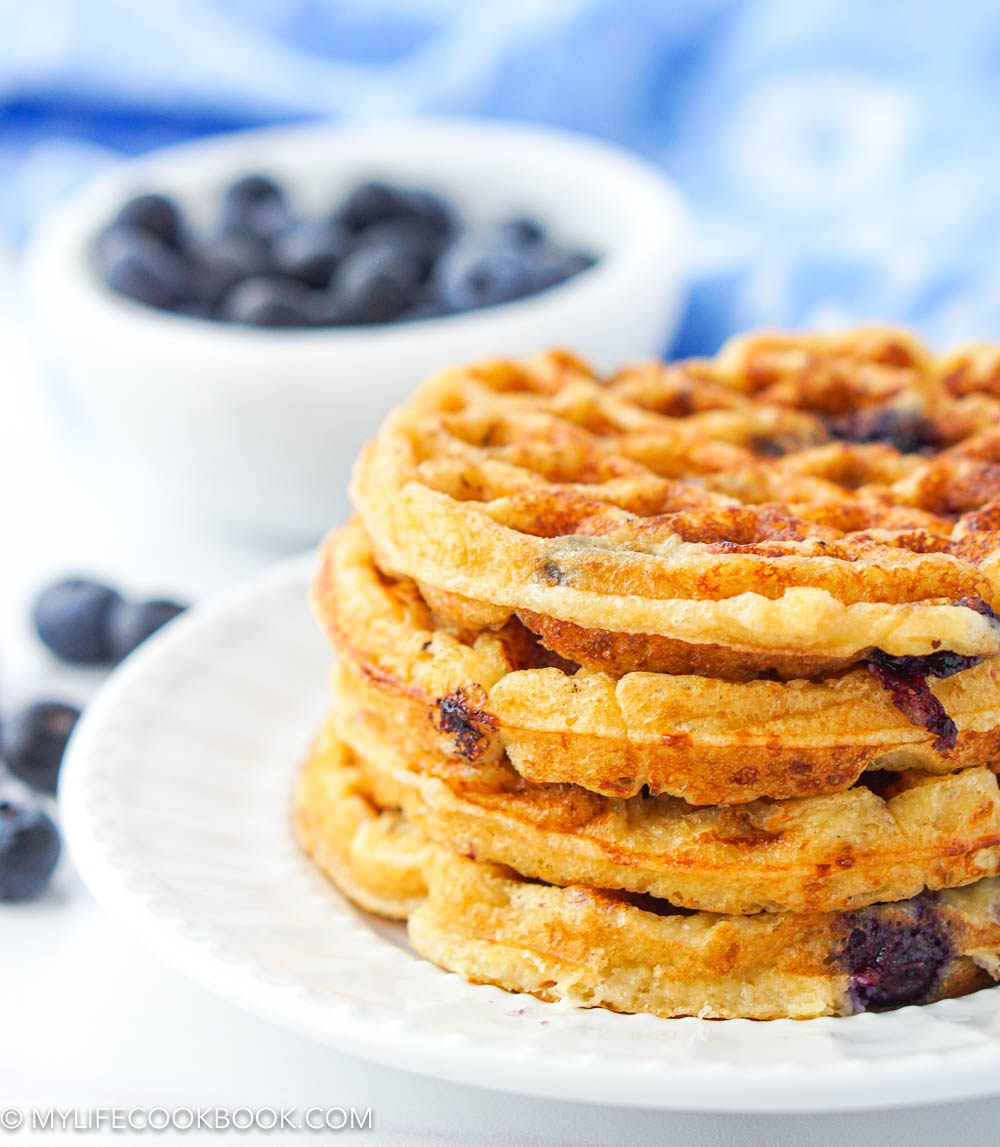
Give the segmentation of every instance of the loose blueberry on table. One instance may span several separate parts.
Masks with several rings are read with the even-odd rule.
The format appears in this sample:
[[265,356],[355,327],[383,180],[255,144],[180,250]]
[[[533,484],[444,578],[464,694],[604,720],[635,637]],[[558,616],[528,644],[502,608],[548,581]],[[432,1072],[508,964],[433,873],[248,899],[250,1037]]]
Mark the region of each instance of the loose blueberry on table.
[[54,870],[61,850],[60,836],[56,826],[39,804],[0,792],[0,902],[17,902],[35,899],[46,889]]
[[32,615],[36,631],[41,641],[60,659],[82,665],[110,665],[119,662],[152,634],[183,611],[183,605],[167,600],[127,601],[113,588],[85,578],[71,578],[54,582],[39,593],[33,605]]
[[79,664],[103,664],[112,661],[107,636],[107,619],[112,608],[121,604],[122,598],[113,588],[82,578],[72,578],[56,582],[43,589],[34,602],[32,616],[38,636],[49,649],[63,660]]
[[[59,830],[29,789],[54,796],[65,750],[81,711],[60,701],[38,701],[15,713],[0,726],[0,903],[35,900],[47,887],[57,863],[61,848]],[[59,658],[73,664],[107,666],[120,661],[186,608],[166,599],[127,601],[116,589],[79,576],[54,582],[38,593],[32,608],[32,619],[39,638]],[[133,201],[121,212],[129,227],[139,222],[154,229],[172,243],[179,243],[182,232],[179,217],[164,209],[161,197],[148,196]]]
[[56,791],[60,766],[67,743],[80,714],[75,707],[61,702],[39,701],[19,711],[5,723],[3,731],[3,757],[11,773],[35,789],[52,794]]
[[537,294],[581,273],[596,262],[590,254],[555,243],[536,220],[516,216],[487,229],[464,228],[452,206],[432,192],[372,181],[358,184],[325,215],[306,217],[294,212],[286,189],[269,176],[252,173],[238,179],[225,190],[215,225],[206,233],[199,232],[169,196],[145,193],[127,201],[97,239],[95,250],[98,271],[111,290],[155,308],[196,317],[253,326],[294,328],[356,326],[418,320],[480,309]]
[[123,602],[109,612],[107,619],[107,638],[112,661],[117,662],[125,658],[149,637],[184,611],[185,607],[173,601],[159,599],[134,602]]

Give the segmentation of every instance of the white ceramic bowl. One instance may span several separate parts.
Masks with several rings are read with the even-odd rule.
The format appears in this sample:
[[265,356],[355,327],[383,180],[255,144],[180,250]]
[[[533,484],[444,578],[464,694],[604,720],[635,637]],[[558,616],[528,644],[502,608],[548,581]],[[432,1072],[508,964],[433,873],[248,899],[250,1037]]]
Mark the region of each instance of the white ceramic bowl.
[[[341,511],[352,459],[388,409],[435,369],[484,356],[517,356],[555,345],[573,348],[602,368],[662,352],[676,323],[681,299],[684,211],[671,184],[652,167],[615,147],[550,129],[492,122],[423,119],[364,126],[321,125],[253,131],[174,147],[117,167],[65,203],[41,226],[25,257],[25,283],[39,350],[75,431],[143,502],[288,545],[317,537]],[[254,329],[162,313],[114,294],[100,281],[92,265],[93,238],[125,198],[145,189],[174,194],[194,219],[207,221],[231,178],[258,169],[284,180],[301,209],[321,211],[357,179],[374,176],[443,192],[471,224],[495,222],[510,214],[531,214],[550,226],[555,236],[600,256],[595,267],[538,296],[465,315],[381,327],[323,330]]]

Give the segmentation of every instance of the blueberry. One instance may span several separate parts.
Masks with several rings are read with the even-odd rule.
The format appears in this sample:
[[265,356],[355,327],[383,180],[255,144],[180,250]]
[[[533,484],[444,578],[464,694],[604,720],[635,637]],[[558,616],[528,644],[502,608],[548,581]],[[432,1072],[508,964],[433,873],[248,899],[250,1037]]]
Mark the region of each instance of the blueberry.
[[1000,617],[994,609],[982,598],[975,596],[965,596],[951,602],[952,605],[970,609],[986,618],[994,625],[1000,624]]
[[19,711],[5,724],[3,736],[3,755],[12,773],[34,788],[51,793],[56,791],[58,775],[66,744],[80,715],[79,710],[70,705],[58,702],[39,702]]
[[220,222],[222,232],[247,231],[255,235],[268,237],[274,235],[288,223],[290,212],[285,193],[281,186],[270,177],[258,174],[251,174],[238,179],[227,188],[223,198]]
[[114,223],[129,226],[152,235],[168,246],[179,250],[183,245],[182,222],[181,213],[173,200],[161,194],[143,194],[130,199],[122,206],[114,219]]
[[419,265],[421,279],[426,279],[434,263],[448,242],[447,237],[419,218],[406,216],[374,224],[363,233],[364,246],[393,248],[413,258]]
[[269,244],[259,236],[246,232],[234,231],[211,238],[198,246],[193,252],[195,264],[195,286],[199,299],[217,305],[226,293],[242,280],[267,273],[273,269],[274,261]]
[[277,265],[282,272],[314,288],[321,288],[327,286],[336,267],[354,246],[354,238],[351,232],[330,220],[304,220],[293,224],[278,235],[274,242],[274,252]]
[[400,197],[400,217],[413,219],[443,239],[452,235],[457,230],[457,224],[452,211],[442,198],[430,192],[421,190],[411,190],[402,193]]
[[11,902],[27,901],[37,898],[47,887],[58,860],[61,848],[59,833],[55,825],[45,812],[36,804],[9,798],[0,800],[0,901]]
[[172,308],[175,313],[201,319],[211,319],[215,317],[216,308],[209,299],[193,298],[182,301]]
[[150,636],[185,610],[185,606],[166,600],[150,600],[139,602],[119,602],[109,613],[107,619],[108,644],[115,662],[125,658]]
[[538,222],[529,218],[521,217],[507,220],[496,229],[497,236],[503,242],[508,242],[515,246],[532,246],[542,243],[545,238],[545,231]]
[[170,308],[182,300],[188,292],[188,268],[184,259],[174,250],[149,232],[127,224],[114,224],[99,237],[97,252],[98,267],[106,284],[118,293],[160,309]]
[[422,298],[403,313],[400,318],[406,321],[418,321],[445,316],[450,313],[442,301],[435,298]]
[[921,412],[870,406],[857,409],[844,416],[828,419],[828,426],[835,437],[858,443],[886,443],[902,453],[912,453],[940,449],[943,444],[937,422]]
[[272,275],[254,277],[240,282],[225,297],[222,304],[223,317],[235,322],[257,326],[280,327],[299,327],[311,325],[309,293],[300,282],[286,276]]
[[81,664],[104,664],[113,660],[106,638],[106,620],[110,609],[121,602],[121,597],[113,588],[80,577],[56,582],[44,588],[34,601],[32,612],[33,623],[40,639],[51,651],[64,660]]
[[438,295],[450,310],[465,311],[518,299],[535,290],[533,269],[529,260],[521,253],[508,247],[484,245],[475,241],[458,242],[445,251],[435,266],[432,280]]
[[559,284],[594,265],[595,260],[586,254],[550,247],[537,247],[532,262],[532,268],[535,291],[540,291]]
[[922,896],[897,909],[875,908],[845,915],[842,922],[849,927],[844,943],[837,956],[851,976],[850,991],[860,1010],[878,1011],[920,1002],[927,997],[951,951],[950,938],[940,918],[933,910],[931,897]]
[[312,323],[315,327],[333,327],[351,325],[354,321],[349,314],[343,301],[333,289],[317,290],[311,293],[310,308]]
[[389,247],[377,246],[360,248],[345,258],[338,268],[333,283],[333,297],[343,309],[345,321],[354,324],[368,324],[388,321],[397,317],[416,301],[419,294],[422,269],[420,263],[406,252]]
[[440,197],[428,191],[404,189],[379,181],[370,181],[358,185],[345,197],[332,217],[340,224],[355,233],[365,231],[379,224],[406,219],[417,223],[443,240],[455,232],[456,224],[452,211]]
[[345,197],[335,211],[333,217],[334,221],[353,232],[361,231],[372,225],[406,213],[404,194],[400,190],[380,181],[368,181],[355,186]]

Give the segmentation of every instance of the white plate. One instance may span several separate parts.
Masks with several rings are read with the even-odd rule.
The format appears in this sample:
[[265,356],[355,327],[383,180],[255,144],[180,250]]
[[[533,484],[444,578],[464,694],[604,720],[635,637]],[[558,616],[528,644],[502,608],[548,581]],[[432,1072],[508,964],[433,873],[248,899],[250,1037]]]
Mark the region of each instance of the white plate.
[[1000,990],[886,1014],[796,1022],[664,1020],[566,1008],[464,982],[414,956],[401,928],[360,915],[321,879],[295,848],[288,813],[295,770],[325,710],[330,654],[306,608],[310,560],[300,558],[175,622],[120,668],[90,708],[72,742],[61,787],[64,827],[81,872],[99,899],[168,961],[238,1004],[307,1036],[375,1060],[448,1080],[563,1099],[701,1111],[842,1110],[930,1102],[1000,1093]]

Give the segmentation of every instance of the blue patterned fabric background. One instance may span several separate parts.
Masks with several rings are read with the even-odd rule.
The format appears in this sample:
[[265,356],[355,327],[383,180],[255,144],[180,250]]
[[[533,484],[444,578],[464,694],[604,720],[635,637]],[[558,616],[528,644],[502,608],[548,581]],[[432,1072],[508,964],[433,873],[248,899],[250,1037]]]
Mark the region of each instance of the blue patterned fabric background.
[[940,344],[1000,334],[1000,196],[1000,10],[986,0],[947,6],[925,0],[816,0],[804,5],[791,0],[502,0],[86,0],[0,1],[0,229],[17,245],[51,201],[116,157],[191,137],[262,123],[428,112],[510,117],[557,124],[615,140],[653,159],[680,182],[694,207],[694,282],[689,313],[675,353],[710,351],[731,331],[756,324],[825,325],[875,318],[907,322]]

